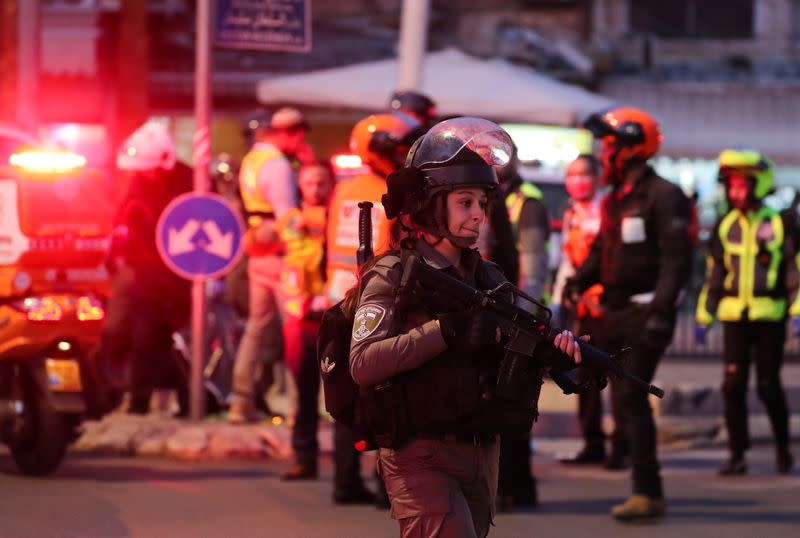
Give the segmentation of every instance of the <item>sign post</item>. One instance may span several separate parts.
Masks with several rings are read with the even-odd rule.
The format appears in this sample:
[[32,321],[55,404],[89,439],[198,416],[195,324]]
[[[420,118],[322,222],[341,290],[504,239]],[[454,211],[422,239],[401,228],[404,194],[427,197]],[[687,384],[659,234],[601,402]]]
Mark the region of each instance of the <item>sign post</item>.
[[[193,142],[194,193],[206,193],[209,189],[210,136],[211,92],[210,86],[211,72],[211,47],[210,42],[211,0],[201,0],[197,2],[195,97],[195,131]],[[202,384],[202,373],[204,364],[206,315],[205,278],[201,274],[194,276],[192,284],[192,354],[190,396],[190,415],[193,420],[200,420],[205,414]]]
[[192,281],[192,349],[190,410],[192,419],[198,420],[203,417],[205,404],[202,373],[205,366],[205,313],[206,308],[205,287],[206,279],[223,276],[237,263],[242,254],[242,238],[244,234],[244,225],[239,214],[235,212],[224,198],[216,194],[188,193],[178,197],[167,206],[160,216],[156,230],[156,242],[160,256],[167,266],[178,275]]

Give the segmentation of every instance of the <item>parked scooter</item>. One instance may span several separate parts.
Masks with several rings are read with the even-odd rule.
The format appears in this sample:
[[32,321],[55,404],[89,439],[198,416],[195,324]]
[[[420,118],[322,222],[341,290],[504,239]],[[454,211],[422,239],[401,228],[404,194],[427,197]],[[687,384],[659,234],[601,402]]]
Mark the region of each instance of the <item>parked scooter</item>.
[[99,299],[91,294],[53,293],[49,294],[32,294],[4,300],[0,307],[0,423],[0,439],[8,445],[15,462],[23,473],[31,475],[45,475],[55,470],[63,458],[68,444],[77,438],[79,426],[88,408],[83,392],[91,389],[91,379],[87,379],[90,370],[86,361],[99,339],[104,312]]
[[97,172],[85,170],[85,158],[65,150],[47,151],[34,148],[22,148],[12,156],[11,166],[0,163],[0,326],[0,442],[7,444],[18,468],[27,475],[44,475],[53,472],[62,460],[68,444],[77,438],[80,422],[92,408],[94,385],[88,358],[99,341],[105,312],[101,301],[109,288],[108,274],[103,265],[108,243],[110,220],[101,201],[102,176]]

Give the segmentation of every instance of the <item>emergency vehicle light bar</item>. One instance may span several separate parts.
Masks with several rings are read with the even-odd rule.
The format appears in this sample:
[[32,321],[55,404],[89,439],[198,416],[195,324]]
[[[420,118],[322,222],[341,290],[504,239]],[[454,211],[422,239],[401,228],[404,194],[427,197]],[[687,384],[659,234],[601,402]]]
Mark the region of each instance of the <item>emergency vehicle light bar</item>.
[[53,150],[27,149],[13,154],[8,158],[11,165],[32,173],[43,174],[64,173],[71,172],[84,167],[87,161],[84,156],[74,152],[66,150]]
[[357,155],[351,154],[340,154],[333,157],[333,162],[334,166],[340,169],[357,169],[362,167],[363,165],[361,158]]

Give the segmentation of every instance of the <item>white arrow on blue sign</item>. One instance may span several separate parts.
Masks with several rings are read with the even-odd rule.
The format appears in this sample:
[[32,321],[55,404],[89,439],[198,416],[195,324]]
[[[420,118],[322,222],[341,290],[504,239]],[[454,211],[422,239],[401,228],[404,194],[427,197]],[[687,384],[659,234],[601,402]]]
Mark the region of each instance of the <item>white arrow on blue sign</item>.
[[184,278],[193,279],[197,277],[216,278],[229,272],[242,256],[242,238],[244,234],[244,225],[240,216],[223,197],[216,194],[186,193],[173,200],[160,215],[156,230],[156,242],[161,258],[170,269]]

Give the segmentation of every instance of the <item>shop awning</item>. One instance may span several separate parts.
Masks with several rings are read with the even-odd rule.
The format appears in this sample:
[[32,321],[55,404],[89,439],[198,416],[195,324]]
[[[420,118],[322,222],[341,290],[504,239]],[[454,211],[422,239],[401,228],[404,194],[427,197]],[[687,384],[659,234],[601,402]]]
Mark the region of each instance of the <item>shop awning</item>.
[[662,154],[674,157],[716,158],[721,150],[727,147],[748,147],[761,150],[778,164],[800,164],[800,85],[742,83],[672,82],[626,79],[614,79],[605,82],[601,88],[604,94],[619,101],[645,109],[657,117],[661,124],[664,135]]
[[[458,115],[476,115],[499,121],[536,123],[571,126],[577,125],[588,114],[609,106],[612,101],[577,86],[567,84],[537,73],[530,68],[517,66],[500,59],[485,60],[467,55],[457,49],[447,49],[442,51],[428,54],[425,58],[422,91],[436,100],[438,113],[443,116]],[[371,112],[385,109],[389,95],[396,88],[398,61],[394,59],[363,63],[289,76],[263,79],[257,86],[257,97],[262,104],[291,104],[318,107],[343,108]]]

